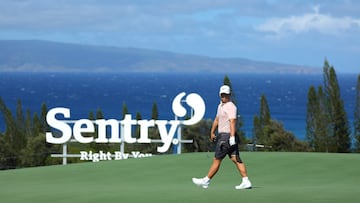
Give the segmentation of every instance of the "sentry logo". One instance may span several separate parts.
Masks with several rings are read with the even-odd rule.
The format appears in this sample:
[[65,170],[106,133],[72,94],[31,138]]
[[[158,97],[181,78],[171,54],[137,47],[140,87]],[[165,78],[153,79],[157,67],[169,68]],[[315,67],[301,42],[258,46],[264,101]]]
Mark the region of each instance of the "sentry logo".
[[[181,120],[177,119],[173,120],[133,120],[131,114],[126,114],[123,120],[109,119],[102,119],[92,120],[86,119],[70,120],[71,117],[69,108],[59,107],[53,108],[48,111],[46,118],[47,123],[52,129],[50,132],[46,132],[46,142],[54,144],[62,144],[67,142],[73,138],[81,143],[89,143],[93,142],[100,143],[119,143],[123,142],[128,143],[151,143],[151,139],[149,139],[148,132],[149,127],[156,127],[158,128],[162,145],[157,147],[157,152],[162,153],[167,152],[172,142],[176,144],[177,140],[173,138],[179,125],[192,125],[197,123],[202,119],[205,114],[205,103],[201,96],[195,93],[191,93],[186,96],[186,92],[182,92],[175,97],[172,103],[172,110],[175,117],[182,118],[188,114],[187,108],[182,104],[184,103],[191,108],[193,112],[188,120]],[[136,125],[140,127],[140,137],[138,138],[132,136],[132,127]],[[84,136],[83,133],[94,133],[97,132],[97,137],[89,136]],[[110,127],[110,137],[107,137],[107,127]],[[57,119],[57,117],[63,117],[64,119]]]

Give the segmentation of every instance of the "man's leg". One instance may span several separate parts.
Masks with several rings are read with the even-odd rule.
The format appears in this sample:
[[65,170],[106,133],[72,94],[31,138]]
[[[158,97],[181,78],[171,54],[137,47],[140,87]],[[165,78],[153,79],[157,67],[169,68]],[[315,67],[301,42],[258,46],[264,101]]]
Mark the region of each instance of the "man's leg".
[[213,178],[219,169],[222,161],[223,160],[214,158],[211,167],[210,165],[210,169],[209,169],[207,177],[210,179]]
[[193,183],[206,189],[209,185],[210,183],[210,179],[213,178],[219,169],[221,164],[222,159],[218,159],[214,158],[212,164],[209,169],[208,174],[206,177],[202,178],[194,178],[192,179]]
[[231,159],[236,166],[239,172],[242,177],[247,177],[247,173],[245,164],[239,159],[238,159],[236,155],[232,155],[231,158]]
[[242,177],[242,183],[239,185],[234,187],[237,189],[249,189],[253,186],[248,178],[245,164],[241,161],[240,157],[236,155],[233,155],[232,154],[231,159],[236,166],[239,172]]
[[228,147],[226,147],[228,143],[227,137],[224,137],[220,134],[218,137],[218,138],[215,149],[215,155],[213,159],[213,161],[209,169],[207,176],[206,176],[203,178],[194,178],[192,179],[193,183],[204,188],[208,188],[208,187],[210,183],[210,179],[214,177],[218,171],[219,169],[223,158],[227,155],[228,151]]

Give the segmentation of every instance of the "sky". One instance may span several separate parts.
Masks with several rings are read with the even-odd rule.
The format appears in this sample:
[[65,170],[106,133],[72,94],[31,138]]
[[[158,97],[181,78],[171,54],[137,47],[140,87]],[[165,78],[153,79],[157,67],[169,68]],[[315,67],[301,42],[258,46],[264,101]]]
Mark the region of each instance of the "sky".
[[75,0],[0,0],[0,40],[44,40],[95,45],[142,48],[215,57],[228,58],[236,57],[262,61],[266,61],[317,67],[323,67],[325,58],[334,67],[337,72],[350,73],[360,73],[360,1],[352,0],[315,0],[311,1],[299,0]]

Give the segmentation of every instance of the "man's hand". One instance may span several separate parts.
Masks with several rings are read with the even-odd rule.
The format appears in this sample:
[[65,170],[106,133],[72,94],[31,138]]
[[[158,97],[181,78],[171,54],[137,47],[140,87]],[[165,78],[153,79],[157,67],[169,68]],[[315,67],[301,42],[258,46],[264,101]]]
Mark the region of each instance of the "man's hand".
[[232,146],[236,144],[235,137],[236,136],[230,136],[229,141],[230,146]]
[[213,142],[215,141],[216,137],[215,133],[211,133],[210,137],[210,141]]

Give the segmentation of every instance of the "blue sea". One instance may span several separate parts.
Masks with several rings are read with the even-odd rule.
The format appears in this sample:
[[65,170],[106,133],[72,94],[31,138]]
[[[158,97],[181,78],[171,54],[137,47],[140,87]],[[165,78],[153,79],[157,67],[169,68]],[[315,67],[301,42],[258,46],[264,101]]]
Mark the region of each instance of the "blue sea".
[[[121,119],[123,102],[125,102],[131,114],[135,117],[136,112],[141,113],[143,119],[151,119],[152,103],[157,102],[160,120],[174,120],[174,115],[171,108],[173,98],[181,92],[192,93],[197,93],[204,99],[206,106],[205,118],[213,119],[216,113],[216,108],[219,102],[218,90],[224,79],[224,74],[207,73],[203,74],[193,73],[180,74],[176,73],[77,73],[0,73],[0,96],[15,115],[17,100],[21,100],[24,112],[28,109],[33,113],[40,113],[41,104],[45,102],[49,109],[56,107],[66,107],[71,109],[71,120],[87,118],[90,111],[101,109],[107,119],[113,118],[119,120]],[[248,137],[252,137],[253,117],[259,112],[261,95],[265,93],[270,109],[272,118],[282,122],[287,130],[291,131],[300,139],[305,139],[305,127],[307,95],[310,85],[318,86],[323,84],[323,75],[255,74],[228,74],[236,96],[239,111],[244,123],[243,129]],[[338,79],[349,120],[352,125],[357,77],[357,74],[339,74]],[[5,129],[4,118],[0,114],[0,128],[2,133]]]

